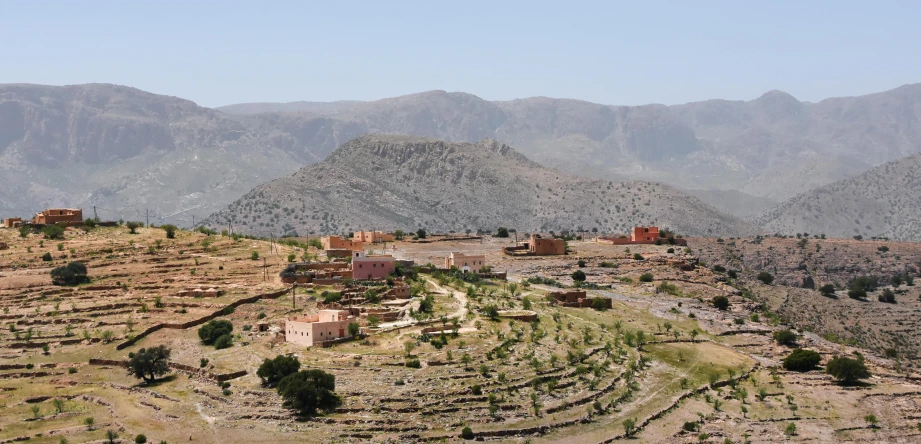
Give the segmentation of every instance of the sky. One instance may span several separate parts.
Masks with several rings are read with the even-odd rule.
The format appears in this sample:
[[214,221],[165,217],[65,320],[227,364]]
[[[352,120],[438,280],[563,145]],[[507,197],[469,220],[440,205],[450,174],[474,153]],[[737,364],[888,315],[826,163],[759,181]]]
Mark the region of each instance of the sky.
[[467,92],[492,101],[537,96],[571,98],[616,105],[673,104],[710,99],[751,100],[772,89],[784,90],[801,100],[816,101],[829,97],[867,94],[921,81],[921,10],[916,2],[791,1],[559,2],[526,1],[266,1],[31,1],[3,1],[0,17],[0,83],[74,84],[100,82],[132,86],[151,92],[186,98],[208,107],[247,102],[370,100],[436,89]]

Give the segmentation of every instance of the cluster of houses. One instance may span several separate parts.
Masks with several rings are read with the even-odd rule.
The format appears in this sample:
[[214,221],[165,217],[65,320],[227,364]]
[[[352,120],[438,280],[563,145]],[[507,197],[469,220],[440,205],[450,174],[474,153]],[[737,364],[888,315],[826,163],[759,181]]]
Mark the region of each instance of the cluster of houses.
[[602,237],[598,239],[598,243],[605,243],[613,245],[620,245],[665,244],[685,246],[688,245],[686,239],[676,237],[664,231],[660,231],[658,226],[638,226],[633,228],[629,236],[609,237]]
[[31,221],[23,221],[23,219],[16,217],[3,219],[2,226],[6,228],[20,228],[23,224],[42,225],[46,225],[60,223],[65,223],[69,225],[79,225],[83,223],[83,218],[82,209],[58,208],[47,209],[35,214]]

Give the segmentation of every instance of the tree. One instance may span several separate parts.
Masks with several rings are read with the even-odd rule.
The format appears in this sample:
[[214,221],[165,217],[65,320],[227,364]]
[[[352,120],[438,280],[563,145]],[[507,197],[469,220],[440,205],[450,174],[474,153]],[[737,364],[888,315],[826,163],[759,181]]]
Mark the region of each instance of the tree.
[[232,322],[225,320],[212,320],[207,323],[198,329],[198,335],[204,345],[213,345],[221,336],[230,335],[233,329]]
[[56,398],[52,400],[52,404],[55,409],[56,413],[60,414],[64,412],[65,408],[65,403],[63,399],[59,398]]
[[830,374],[835,379],[845,385],[851,385],[862,379],[869,378],[871,375],[867,368],[862,360],[844,357],[835,357],[826,364],[826,373]]
[[497,228],[497,232],[495,236],[495,237],[502,238],[508,238],[509,236],[509,230],[505,227],[501,227],[501,226]]
[[42,261],[46,261],[46,262],[54,260],[50,252],[46,252],[41,256]]
[[784,433],[788,436],[795,436],[796,434],[796,428],[797,430],[796,424],[791,422],[786,427]]
[[795,333],[788,329],[784,329],[773,332],[773,338],[778,344],[786,346],[791,346],[796,343],[797,337]]
[[724,311],[728,309],[730,304],[729,299],[725,296],[719,295],[721,296],[715,296],[712,300],[713,306],[719,310]]
[[499,316],[498,307],[494,304],[490,304],[482,307],[481,313],[487,317],[491,320],[498,320]]
[[464,427],[461,432],[461,438],[465,440],[470,440],[474,439],[474,434],[470,427],[468,426],[469,427]]
[[81,262],[72,262],[64,266],[54,268],[50,273],[53,285],[76,285],[88,281],[86,265]]
[[878,282],[876,278],[868,276],[860,276],[851,280],[848,284],[848,297],[855,299],[862,299],[866,298],[868,292],[876,289]]
[[304,415],[311,415],[318,411],[330,411],[341,405],[341,400],[335,392],[335,376],[317,369],[303,370],[285,377],[278,384],[278,394],[283,398],[285,407],[293,409]]
[[214,341],[214,345],[215,349],[223,349],[227,348],[232,347],[233,343],[233,336],[229,334],[225,334],[220,336]]
[[421,228],[417,230],[416,235],[417,238],[422,239],[426,238],[427,234],[426,230],[422,228]]
[[257,371],[257,376],[259,376],[263,385],[271,387],[277,385],[281,380],[290,375],[298,372],[300,368],[300,362],[296,357],[290,356],[279,355],[272,359],[265,359]]
[[55,225],[46,225],[41,231],[45,239],[63,239],[65,231],[61,226]]
[[586,274],[581,270],[576,270],[576,271],[572,273],[572,279],[577,282],[584,282],[586,279]]
[[591,303],[592,308],[598,311],[603,311],[607,309],[608,308],[607,304],[604,299],[600,298],[601,297],[597,297],[592,300],[592,305]]
[[834,297],[836,292],[836,287],[832,284],[825,284],[819,288],[819,292],[823,295],[821,296],[830,297]]
[[147,382],[151,382],[155,380],[157,376],[169,373],[168,360],[172,351],[163,344],[157,346],[148,348],[143,348],[131,356],[128,367],[128,373]]
[[622,424],[624,427],[625,432],[625,436],[629,437],[632,436],[635,432],[636,423],[636,419],[628,418],[623,421]]
[[137,228],[143,227],[144,225],[143,224],[139,222],[130,221],[125,224],[125,225],[129,230],[130,235],[131,234],[137,234]]
[[115,444],[117,439],[118,439],[118,434],[114,431],[110,429],[111,430],[107,430],[106,435],[106,440],[107,438],[109,444]]
[[359,324],[353,322],[348,325],[347,330],[348,328],[348,333],[351,337],[355,337],[359,335],[360,331],[360,327]]
[[93,417],[87,417],[83,419],[83,424],[86,425],[88,430],[93,430],[94,424],[95,422]]
[[633,255],[633,259],[636,260],[644,260],[644,258],[640,253],[636,253]]
[[175,234],[178,229],[175,225],[170,224],[166,224],[159,227],[164,230],[166,234],[166,238],[170,239],[174,239],[175,238]]
[[147,441],[147,437],[143,434],[138,434],[135,438],[135,443],[138,444],[145,444]]
[[640,276],[639,281],[648,283],[653,281],[654,277],[651,273],[645,273]]
[[783,359],[783,367],[787,370],[801,372],[809,371],[815,369],[821,360],[821,356],[817,352],[810,350],[806,350],[801,348],[797,348],[790,353],[787,357]]
[[403,230],[399,230],[399,229],[394,231],[394,239],[397,240],[403,240],[406,234]]
[[251,256],[251,260],[255,260],[254,261],[259,259],[259,253],[256,251],[252,251]]
[[772,274],[766,271],[762,271],[757,275],[757,279],[766,285],[770,285],[773,282],[774,278]]

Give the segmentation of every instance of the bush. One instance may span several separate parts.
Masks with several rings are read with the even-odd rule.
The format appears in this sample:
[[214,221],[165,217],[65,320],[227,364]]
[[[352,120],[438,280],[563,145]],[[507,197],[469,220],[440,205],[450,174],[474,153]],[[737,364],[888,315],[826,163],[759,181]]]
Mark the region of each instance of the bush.
[[586,279],[586,274],[581,270],[576,270],[576,271],[572,273],[572,279],[577,282],[584,282]]
[[262,379],[262,384],[270,387],[278,384],[281,380],[290,375],[298,372],[300,368],[300,363],[297,358],[282,355],[278,355],[275,359],[265,359],[257,371],[257,375]]
[[866,298],[868,292],[875,290],[877,288],[878,282],[876,278],[869,276],[860,276],[851,280],[848,284],[848,297],[855,299],[862,299]]
[[790,371],[805,372],[815,369],[821,360],[819,353],[811,350],[806,350],[801,348],[797,348],[790,353],[782,362],[785,369]]
[[683,424],[682,428],[684,431],[693,432],[697,431],[699,428],[699,423],[692,421],[688,421]]
[[738,277],[738,272],[735,270],[730,269],[730,270],[727,271],[727,276],[731,279],[737,279]]
[[791,346],[795,344],[797,337],[795,333],[788,329],[784,329],[773,332],[773,338],[778,344],[786,346]]
[[170,239],[174,239],[175,238],[175,234],[178,229],[175,225],[170,224],[166,224],[159,227],[164,230],[166,234],[166,238]]
[[766,285],[770,285],[773,282],[774,278],[770,273],[766,271],[762,271],[757,275],[757,279]]
[[713,306],[719,310],[723,311],[729,308],[730,302],[729,304],[729,299],[725,296],[715,296],[712,300]]
[[341,405],[341,399],[335,393],[335,376],[317,369],[303,370],[288,376],[281,380],[278,385],[278,394],[283,398],[285,407],[296,410],[302,414],[310,415],[315,413],[319,410],[330,411]]
[[669,254],[674,254],[675,252],[674,248],[668,248],[666,252]]
[[726,269],[724,266],[720,265],[716,265],[712,267],[713,272],[722,273],[726,271]]
[[819,288],[819,292],[824,296],[827,297],[831,297],[835,296],[836,288],[833,284],[825,284]]
[[214,344],[220,336],[229,335],[233,329],[232,322],[225,320],[212,320],[207,323],[198,329],[198,334],[203,344],[208,345]]
[[165,374],[169,372],[168,361],[171,353],[170,349],[163,345],[159,345],[154,347],[140,349],[137,353],[134,353],[129,360],[128,373],[147,382],[151,382],[155,380],[157,376]]
[[896,303],[895,294],[891,289],[886,288],[878,297],[879,302],[892,303]]
[[644,258],[641,254],[637,253],[636,252],[633,256],[633,259],[636,260],[644,260]]
[[585,267],[586,265],[586,261],[584,260],[578,260],[577,262],[577,266],[581,268]]
[[45,252],[41,257],[42,261],[52,261],[53,259],[53,258],[50,252]]
[[861,360],[844,357],[834,357],[826,366],[826,372],[831,375],[833,378],[846,385],[850,385],[855,383],[862,379],[867,378],[871,376],[865,365]]
[[354,337],[358,336],[360,332],[360,327],[358,323],[352,322],[353,323],[349,323],[347,328],[349,336]]
[[466,426],[462,429],[461,434],[461,438],[465,440],[470,440],[474,439],[474,434],[470,427]]
[[257,251],[253,251],[251,254],[251,260],[255,260],[254,261],[259,259],[259,254]]
[[63,239],[65,231],[61,226],[55,225],[46,225],[41,231],[45,239]]
[[414,368],[416,369],[421,368],[421,364],[419,360],[417,359],[407,359],[405,362],[405,366],[409,368]]
[[135,438],[135,443],[139,444],[143,444],[147,442],[147,437],[143,434],[138,434]]
[[645,273],[640,276],[639,281],[649,283],[647,282],[652,282],[654,277],[653,275],[649,273]]
[[508,238],[509,236],[509,231],[507,228],[503,227],[498,227],[497,230],[495,237],[502,238]]
[[50,274],[54,285],[76,285],[88,281],[86,266],[81,262],[71,262],[65,266],[53,268]]
[[477,384],[471,387],[471,391],[473,395],[478,396],[482,395],[482,389],[481,385]]
[[131,234],[136,234],[137,232],[137,228],[143,227],[145,225],[139,222],[130,221],[125,224],[125,225],[129,230],[130,235]]
[[223,349],[232,347],[233,343],[233,339],[232,335],[228,334],[224,334],[217,338],[214,342],[215,349]]

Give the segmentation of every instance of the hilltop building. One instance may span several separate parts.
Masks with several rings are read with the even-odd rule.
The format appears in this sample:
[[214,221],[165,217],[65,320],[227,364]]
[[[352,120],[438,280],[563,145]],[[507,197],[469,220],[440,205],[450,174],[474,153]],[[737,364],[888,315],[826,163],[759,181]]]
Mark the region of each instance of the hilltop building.
[[633,244],[637,245],[648,244],[664,244],[685,246],[688,242],[682,238],[676,238],[670,234],[666,236],[666,232],[659,230],[659,227],[653,226],[637,226],[632,229],[630,236],[608,237],[602,237],[597,240],[601,243],[606,243],[614,245],[629,245]]
[[19,228],[22,224],[22,219],[17,217],[13,217],[15,218],[8,218],[3,220],[3,226],[6,228]]
[[33,224],[41,224],[45,225],[50,224],[54,224],[60,222],[65,222],[69,224],[81,223],[83,222],[82,209],[48,209],[36,214],[33,220]]
[[339,236],[331,235],[320,238],[324,250],[340,250],[359,251],[363,251],[364,246],[362,241],[344,239]]
[[390,233],[385,233],[381,231],[359,231],[353,233],[352,241],[355,241],[365,243],[369,243],[394,242],[394,235]]
[[320,310],[317,314],[304,316],[297,318],[285,319],[285,340],[288,342],[309,347],[315,344],[349,337],[348,328],[349,323],[357,322],[357,318],[351,315],[348,310]]
[[550,238],[543,238],[537,234],[532,234],[528,246],[529,252],[534,255],[540,256],[555,255],[566,255],[566,241],[562,239]]
[[444,268],[449,269],[452,267],[456,267],[464,272],[469,272],[471,271],[476,272],[485,266],[485,255],[468,255],[458,252],[452,252],[449,256],[445,258],[445,263]]

